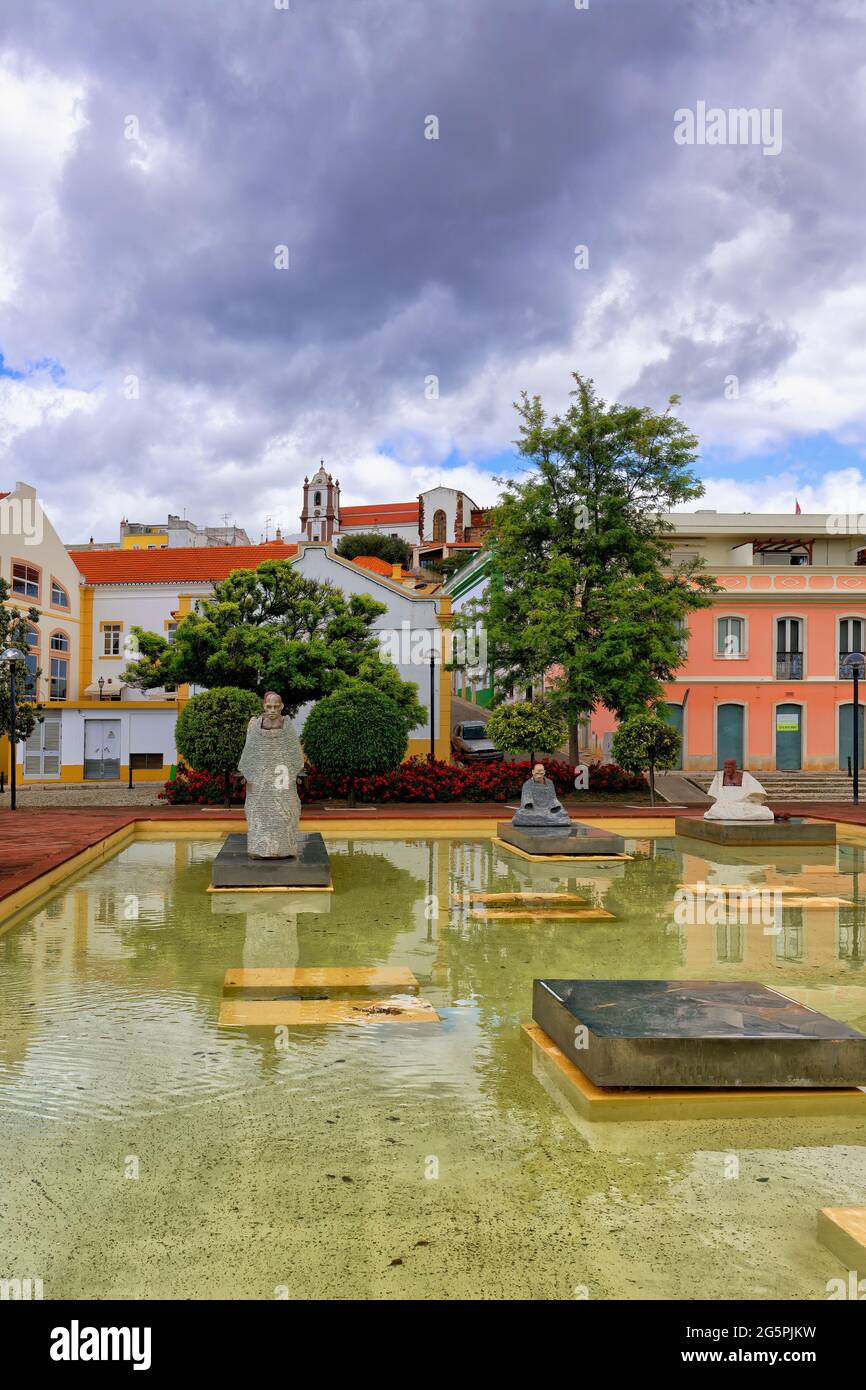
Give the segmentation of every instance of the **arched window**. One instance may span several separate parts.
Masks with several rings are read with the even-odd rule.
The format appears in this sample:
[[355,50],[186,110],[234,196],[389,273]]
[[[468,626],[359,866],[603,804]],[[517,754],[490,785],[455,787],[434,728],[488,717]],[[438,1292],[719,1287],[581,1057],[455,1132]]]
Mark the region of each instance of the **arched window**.
[[51,606],[64,609],[69,611],[70,605],[70,601],[67,589],[57,580],[52,575],[51,584]]
[[322,499],[321,492],[317,491],[314,494],[314,506],[319,507],[321,506]]
[[66,700],[68,693],[68,668],[70,644],[68,635],[62,631],[58,630],[51,633],[49,641],[50,669],[50,697],[51,701]]
[[445,543],[446,539],[446,515],[444,511],[440,509],[435,512],[433,518],[433,542]]
[[738,658],[746,655],[746,627],[745,620],[739,616],[724,616],[716,618],[716,656],[732,658]]
[[26,631],[27,652],[25,664],[26,668],[26,674],[24,690],[25,698],[33,700],[37,699],[37,672],[39,665],[39,650],[41,639],[39,629],[29,624]]

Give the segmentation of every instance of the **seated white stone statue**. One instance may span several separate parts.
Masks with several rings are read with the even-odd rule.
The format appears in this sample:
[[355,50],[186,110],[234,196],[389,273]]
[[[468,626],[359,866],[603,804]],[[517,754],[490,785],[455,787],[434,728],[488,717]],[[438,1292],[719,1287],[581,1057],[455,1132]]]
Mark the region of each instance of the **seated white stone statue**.
[[773,821],[773,811],[763,803],[765,790],[757,779],[747,772],[738,770],[734,760],[727,760],[724,765],[724,770],[716,773],[707,793],[714,799],[714,803],[704,814],[704,820],[733,822],[754,821]]

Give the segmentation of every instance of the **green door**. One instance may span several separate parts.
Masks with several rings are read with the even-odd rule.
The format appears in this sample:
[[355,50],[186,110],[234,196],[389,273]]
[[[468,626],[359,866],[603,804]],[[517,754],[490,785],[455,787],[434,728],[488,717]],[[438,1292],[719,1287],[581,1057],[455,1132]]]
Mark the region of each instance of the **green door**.
[[744,767],[744,707],[738,704],[719,704],[717,711],[717,767],[721,768],[726,760],[734,759],[740,769]]
[[[844,704],[839,707],[839,765],[841,770],[847,770],[848,759],[851,758],[853,767],[853,704]],[[859,767],[864,768],[864,706],[858,702],[858,721]]]
[[800,706],[795,704],[777,705],[775,723],[776,770],[800,770],[802,766],[802,711]]
[[678,761],[674,765],[675,770],[681,770],[683,766],[682,756],[683,752],[683,732],[684,728],[683,707],[679,704],[668,704],[665,708],[664,720],[680,734],[680,753]]

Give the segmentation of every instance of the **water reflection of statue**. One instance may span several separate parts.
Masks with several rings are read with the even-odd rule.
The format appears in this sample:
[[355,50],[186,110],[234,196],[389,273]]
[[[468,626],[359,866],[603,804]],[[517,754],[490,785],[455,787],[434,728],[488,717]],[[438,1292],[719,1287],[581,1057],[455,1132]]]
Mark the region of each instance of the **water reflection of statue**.
[[520,809],[513,815],[512,824],[516,827],[538,828],[545,827],[569,830],[573,827],[570,817],[557,798],[554,783],[546,777],[544,765],[539,763],[533,767],[532,776],[522,785]]
[[283,702],[276,692],[267,692],[264,698],[262,715],[249,720],[245,744],[238,766],[246,781],[247,853],[254,858],[284,858],[296,855],[300,804],[296,781],[305,764],[299,738],[289,718],[283,715]]
[[714,799],[714,803],[704,814],[704,820],[721,821],[753,821],[774,819],[772,810],[762,802],[766,792],[759,781],[748,773],[737,769],[736,760],[730,759],[724,763],[724,770],[716,773],[707,793]]

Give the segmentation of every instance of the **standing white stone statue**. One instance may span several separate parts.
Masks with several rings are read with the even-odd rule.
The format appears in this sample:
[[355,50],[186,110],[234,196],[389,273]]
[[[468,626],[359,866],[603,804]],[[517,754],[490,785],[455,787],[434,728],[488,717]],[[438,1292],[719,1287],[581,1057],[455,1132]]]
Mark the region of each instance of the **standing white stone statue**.
[[765,790],[757,779],[747,772],[738,770],[734,759],[725,761],[724,770],[716,773],[707,793],[714,799],[714,803],[704,814],[703,820],[737,822],[767,820],[772,821],[774,817],[772,810],[763,803]]
[[283,715],[283,701],[277,693],[270,691],[264,695],[263,714],[249,720],[245,744],[238,767],[246,782],[247,853],[254,858],[286,858],[297,855],[297,837],[300,809],[296,780],[305,763],[299,738],[289,718]]

